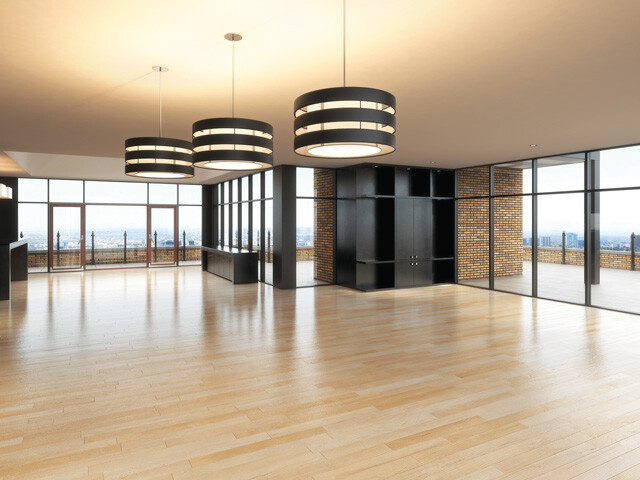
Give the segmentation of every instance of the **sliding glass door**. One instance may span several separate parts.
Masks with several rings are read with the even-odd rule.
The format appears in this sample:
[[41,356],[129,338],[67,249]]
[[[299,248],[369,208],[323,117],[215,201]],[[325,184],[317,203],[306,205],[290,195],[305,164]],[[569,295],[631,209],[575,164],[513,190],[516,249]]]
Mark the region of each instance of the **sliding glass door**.
[[148,249],[148,261],[150,266],[161,266],[176,265],[177,259],[177,208],[174,206],[148,206],[148,239],[147,243]]
[[49,266],[51,270],[80,270],[84,268],[85,262],[85,240],[84,236],[85,224],[84,206],[75,204],[60,204],[50,203],[49,252]]

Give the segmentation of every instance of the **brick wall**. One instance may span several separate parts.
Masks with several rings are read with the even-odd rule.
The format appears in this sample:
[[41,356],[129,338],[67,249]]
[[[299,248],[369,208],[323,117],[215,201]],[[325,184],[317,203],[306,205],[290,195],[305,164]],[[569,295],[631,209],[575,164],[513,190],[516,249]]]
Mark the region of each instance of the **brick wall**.
[[296,249],[296,261],[315,261],[315,251],[313,246],[298,246]]
[[[600,250],[600,267],[605,268],[631,270],[631,252],[625,251]],[[538,261],[541,263],[549,263],[562,264],[562,249],[559,247],[538,247]],[[567,248],[565,254],[565,264],[570,265],[576,265],[580,266],[584,265],[584,253],[582,249],[571,248]],[[531,247],[524,247],[524,257],[526,261],[531,261]],[[636,270],[640,270],[640,253],[636,253]]]
[[458,276],[459,280],[487,278],[489,274],[489,199],[458,200]]
[[[502,197],[494,199],[494,276],[522,275],[524,255],[522,239],[523,235],[523,197]],[[494,167],[494,192],[501,195],[512,194],[521,194],[523,190],[523,177],[521,169]]]
[[[314,277],[319,280],[331,283],[335,283],[334,261],[334,231],[335,217],[334,200],[324,199],[316,199],[314,202],[315,211],[314,236]],[[334,197],[335,185],[335,178],[334,171],[329,169],[320,169],[316,168],[314,171],[314,189],[316,197],[323,197],[330,198]]]
[[[487,278],[489,274],[489,198],[481,199],[462,199],[458,201],[458,276],[460,280]],[[494,217],[494,276],[521,275],[524,256],[522,241],[523,223],[522,197],[506,197],[494,199],[495,212]],[[489,194],[490,169],[486,167],[458,170],[458,197],[469,197]],[[496,167],[494,171],[494,191],[500,194],[522,194],[522,170]]]

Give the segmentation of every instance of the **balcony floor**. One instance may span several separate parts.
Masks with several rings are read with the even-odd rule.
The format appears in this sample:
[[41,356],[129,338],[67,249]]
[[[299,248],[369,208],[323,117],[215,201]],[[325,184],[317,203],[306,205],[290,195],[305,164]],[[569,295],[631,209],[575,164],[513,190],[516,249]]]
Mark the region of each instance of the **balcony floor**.
[[[600,268],[600,285],[592,285],[592,305],[630,312],[640,313],[640,298],[637,294],[640,284],[640,271],[633,271],[604,268]],[[580,266],[545,263],[538,263],[538,297],[584,304],[584,267]],[[532,275],[531,262],[524,262],[523,269],[523,275],[499,277],[495,278],[495,289],[503,291],[531,295]],[[488,288],[488,279],[461,280],[462,284]]]

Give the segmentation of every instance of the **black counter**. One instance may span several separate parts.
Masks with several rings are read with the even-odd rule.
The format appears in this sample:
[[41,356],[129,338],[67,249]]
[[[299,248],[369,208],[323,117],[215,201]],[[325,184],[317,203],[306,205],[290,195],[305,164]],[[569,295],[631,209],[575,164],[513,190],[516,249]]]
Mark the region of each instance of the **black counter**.
[[25,238],[15,242],[0,245],[0,300],[9,300],[11,297],[11,281],[23,281],[28,279],[28,239]]
[[258,253],[243,249],[226,247],[214,248],[202,246],[202,269],[228,280],[235,284],[248,283],[256,283],[258,280]]

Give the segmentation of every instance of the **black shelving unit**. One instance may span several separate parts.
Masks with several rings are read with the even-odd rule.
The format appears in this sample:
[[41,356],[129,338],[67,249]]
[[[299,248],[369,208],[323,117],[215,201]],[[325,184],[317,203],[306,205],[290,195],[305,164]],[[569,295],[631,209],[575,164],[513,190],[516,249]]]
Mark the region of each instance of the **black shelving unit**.
[[455,172],[451,170],[436,170],[424,168],[365,164],[337,170],[337,274],[338,284],[362,290],[371,290],[429,285],[435,283],[453,282],[455,278]]

